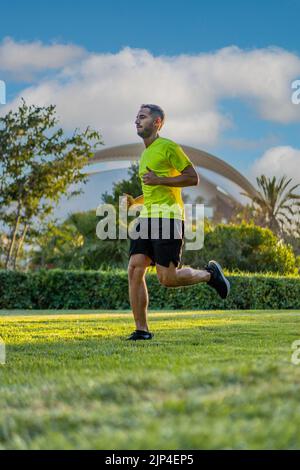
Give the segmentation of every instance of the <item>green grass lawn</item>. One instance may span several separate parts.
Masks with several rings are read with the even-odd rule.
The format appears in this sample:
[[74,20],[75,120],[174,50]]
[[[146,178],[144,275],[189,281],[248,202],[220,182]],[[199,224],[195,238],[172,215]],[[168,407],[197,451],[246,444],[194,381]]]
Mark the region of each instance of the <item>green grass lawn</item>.
[[292,342],[300,338],[300,311],[150,312],[151,329],[155,334],[154,340],[134,343],[123,340],[134,328],[130,312],[10,312],[0,311],[0,334],[6,343],[7,363],[0,367],[0,449],[256,449],[300,449],[300,366],[291,364]]

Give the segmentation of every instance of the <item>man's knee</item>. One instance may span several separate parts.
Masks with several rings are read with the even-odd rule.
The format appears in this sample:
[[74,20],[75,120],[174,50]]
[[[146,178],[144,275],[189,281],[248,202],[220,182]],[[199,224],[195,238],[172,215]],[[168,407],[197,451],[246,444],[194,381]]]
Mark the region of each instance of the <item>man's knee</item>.
[[130,280],[142,278],[145,274],[146,271],[149,264],[147,260],[142,257],[138,256],[132,256],[129,263],[128,268],[128,276]]
[[128,267],[128,273],[129,279],[142,278],[144,275],[146,271],[146,268],[142,266],[130,265]]
[[157,274],[160,284],[164,286],[165,287],[176,287],[177,283],[176,284],[176,279],[173,274],[173,273],[166,272],[164,273],[158,272]]
[[177,282],[176,271],[177,269],[173,262],[170,262],[169,266],[168,268],[157,264],[156,265],[157,276],[160,283],[162,285],[165,287],[175,287],[177,286]]

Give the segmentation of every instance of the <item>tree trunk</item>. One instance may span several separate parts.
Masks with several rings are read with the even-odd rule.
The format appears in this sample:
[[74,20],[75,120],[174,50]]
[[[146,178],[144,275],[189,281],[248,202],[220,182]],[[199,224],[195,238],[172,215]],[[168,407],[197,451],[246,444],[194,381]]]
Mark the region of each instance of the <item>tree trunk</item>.
[[279,234],[281,230],[280,231],[280,226],[274,215],[273,214],[270,218],[269,227],[273,233],[275,233],[277,235]]
[[28,225],[26,224],[25,224],[22,235],[21,236],[17,249],[15,257],[13,261],[13,268],[15,271],[17,263],[17,262],[20,252],[21,249],[25,239],[26,234],[28,229]]
[[17,232],[20,220],[20,218],[21,204],[19,204],[17,217],[16,218],[15,225],[13,230],[9,247],[6,259],[5,265],[5,269],[8,270],[9,268],[10,262],[12,255],[16,239]]

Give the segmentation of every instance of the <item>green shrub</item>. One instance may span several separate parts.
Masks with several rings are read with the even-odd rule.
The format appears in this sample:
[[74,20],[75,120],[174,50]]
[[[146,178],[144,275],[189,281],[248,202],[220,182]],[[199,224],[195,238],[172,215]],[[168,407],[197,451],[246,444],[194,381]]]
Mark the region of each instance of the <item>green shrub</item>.
[[242,271],[257,272],[272,272],[280,274],[297,274],[298,270],[296,258],[291,246],[280,241],[271,230],[251,224],[242,223],[238,225],[226,225],[222,224],[218,225],[214,228],[209,227],[206,231],[205,236],[204,249],[197,251],[185,251],[183,257],[183,262],[195,268],[202,267],[210,259],[217,259],[223,267],[231,271],[238,269]]
[[[0,309],[129,309],[128,286],[127,272],[123,270],[107,271],[73,271],[52,270],[24,273],[0,271]],[[300,276],[290,276],[282,277],[274,275],[252,274],[235,274],[228,276],[231,282],[232,287],[230,295],[226,301],[220,299],[214,291],[203,283],[183,288],[169,289],[159,285],[156,274],[149,272],[147,278],[150,300],[150,309],[189,309],[193,310],[206,309],[300,309]]]

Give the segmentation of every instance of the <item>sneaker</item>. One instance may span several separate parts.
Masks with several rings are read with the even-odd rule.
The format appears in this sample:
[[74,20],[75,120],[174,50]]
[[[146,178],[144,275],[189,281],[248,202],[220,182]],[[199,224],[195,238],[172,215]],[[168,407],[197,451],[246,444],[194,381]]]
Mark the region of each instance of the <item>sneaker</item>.
[[204,267],[211,274],[211,278],[209,282],[207,282],[208,285],[215,289],[222,299],[224,299],[229,295],[230,289],[230,285],[229,281],[225,277],[221,267],[216,261],[212,260]]
[[126,340],[134,340],[132,341],[141,340],[148,340],[152,339],[154,335],[150,332],[139,330],[137,330],[133,332]]

